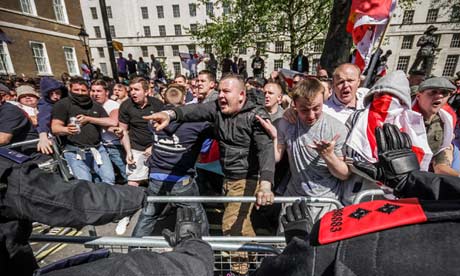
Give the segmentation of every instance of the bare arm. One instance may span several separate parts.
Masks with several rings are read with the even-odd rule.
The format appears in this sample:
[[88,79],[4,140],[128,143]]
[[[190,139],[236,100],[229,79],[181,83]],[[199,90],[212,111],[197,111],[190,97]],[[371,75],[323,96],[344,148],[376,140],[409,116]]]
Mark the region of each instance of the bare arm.
[[108,117],[102,117],[100,118],[83,115],[82,116],[81,114],[76,116],[80,124],[84,125],[88,123],[95,124],[93,125],[98,125],[102,127],[114,127],[118,125],[118,121],[116,118]]
[[256,115],[256,117],[267,132],[269,134],[273,141],[274,147],[275,161],[278,162],[280,161],[284,153],[285,149],[286,148],[284,144],[279,144],[278,141],[277,130],[275,126],[273,125],[269,119],[265,120],[260,117],[260,116]]
[[350,168],[348,166],[344,161],[344,157],[340,157],[335,154],[334,150],[336,142],[339,136],[337,135],[330,141],[314,141],[314,144],[308,146],[315,149],[325,162],[330,173],[335,177],[341,180],[347,180],[351,174]]
[[0,145],[5,145],[10,143],[13,136],[11,133],[0,132]]
[[64,122],[58,119],[52,119],[51,124],[51,130],[54,135],[58,136],[73,135],[79,133],[79,132],[78,128],[74,125],[70,125],[66,126]]
[[120,122],[119,124],[121,129],[123,130],[123,136],[121,140],[121,142],[125,150],[126,154],[126,160],[127,164],[133,164],[134,162],[131,146],[129,137],[128,132],[129,132],[127,124]]
[[453,159],[453,151],[452,146],[437,154],[433,159],[433,165],[434,173],[438,174],[449,175],[459,177],[460,173],[452,168],[451,166]]

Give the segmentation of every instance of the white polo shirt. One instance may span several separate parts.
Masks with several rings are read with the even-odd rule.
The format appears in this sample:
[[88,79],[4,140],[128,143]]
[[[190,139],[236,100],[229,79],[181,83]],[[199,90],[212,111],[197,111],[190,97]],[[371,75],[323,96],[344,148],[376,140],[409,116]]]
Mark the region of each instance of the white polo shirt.
[[332,95],[325,103],[323,106],[323,111],[328,114],[335,118],[344,124],[348,119],[349,117],[354,111],[359,110],[364,108],[363,102],[364,96],[368,93],[369,89],[367,88],[358,88],[356,95],[357,99],[356,103],[356,107],[351,107],[347,106],[338,100],[334,92]]

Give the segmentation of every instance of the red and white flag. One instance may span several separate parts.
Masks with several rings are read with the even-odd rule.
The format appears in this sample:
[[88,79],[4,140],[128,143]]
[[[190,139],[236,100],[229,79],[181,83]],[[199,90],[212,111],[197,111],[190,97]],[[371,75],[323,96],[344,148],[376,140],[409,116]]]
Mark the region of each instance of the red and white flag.
[[427,171],[433,155],[427,141],[427,137],[423,117],[420,113],[411,110],[401,104],[398,98],[385,94],[373,100],[369,107],[361,114],[353,128],[347,141],[347,145],[357,153],[368,161],[373,163],[378,161],[378,152],[375,131],[376,127],[382,127],[384,123],[390,123],[396,125],[403,132],[408,134],[412,142],[412,149],[416,155],[420,164],[421,170]]
[[396,6],[396,0],[353,0],[347,24],[347,32],[351,33],[354,45],[355,45],[357,50],[354,62],[360,68],[362,72],[366,69],[370,61],[374,42],[381,36],[392,12]]
[[297,71],[281,68],[278,70],[281,75],[285,81],[288,85],[289,88],[292,88],[293,86],[293,82],[294,76],[299,75],[305,75],[302,73]]
[[204,55],[196,53],[194,54],[187,53],[181,52],[180,51],[179,55],[183,67],[190,71],[191,71],[193,66],[195,66],[201,62],[205,57]]

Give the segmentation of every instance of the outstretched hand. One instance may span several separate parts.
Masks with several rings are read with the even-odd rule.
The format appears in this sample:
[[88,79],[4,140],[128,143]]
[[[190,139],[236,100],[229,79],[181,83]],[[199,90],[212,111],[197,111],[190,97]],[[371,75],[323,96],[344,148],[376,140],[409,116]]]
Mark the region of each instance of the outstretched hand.
[[324,156],[326,155],[333,154],[336,142],[340,136],[338,133],[337,135],[335,135],[331,141],[321,140],[320,141],[316,140],[313,141],[313,144],[309,144],[308,146],[316,150],[320,156]]
[[168,126],[170,122],[170,118],[168,114],[165,112],[158,112],[151,115],[145,116],[143,116],[143,119],[151,122],[156,131],[159,131],[163,129],[167,126]]

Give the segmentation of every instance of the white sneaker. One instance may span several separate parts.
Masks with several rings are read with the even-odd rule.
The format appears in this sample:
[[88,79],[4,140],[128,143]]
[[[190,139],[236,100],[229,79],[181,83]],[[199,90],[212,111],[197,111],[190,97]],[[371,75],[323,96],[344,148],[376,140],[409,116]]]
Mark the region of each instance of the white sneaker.
[[129,226],[130,218],[128,217],[123,217],[118,223],[115,230],[117,235],[122,235],[126,232],[127,228],[128,224]]

